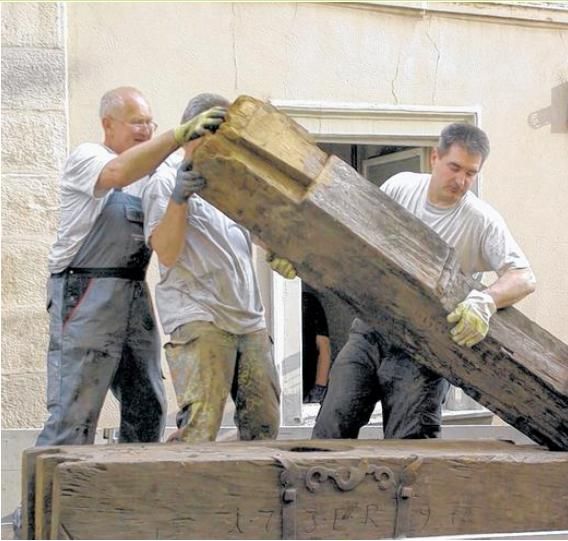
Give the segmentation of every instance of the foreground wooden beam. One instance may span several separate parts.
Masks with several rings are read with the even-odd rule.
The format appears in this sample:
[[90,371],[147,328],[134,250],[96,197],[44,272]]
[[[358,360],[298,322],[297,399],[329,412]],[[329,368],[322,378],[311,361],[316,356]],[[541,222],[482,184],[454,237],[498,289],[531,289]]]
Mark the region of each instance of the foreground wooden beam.
[[[188,446],[183,444],[138,446],[132,445],[63,448],[56,454],[36,455],[37,467],[44,477],[43,487],[51,486],[51,504],[45,508],[44,524],[35,530],[42,532],[42,538],[61,539],[263,539],[293,538],[306,539],[370,539],[568,529],[568,486],[565,481],[568,470],[568,454],[545,451],[534,446],[518,446],[504,442],[462,441],[355,440],[231,442]],[[49,522],[51,531],[43,530]]]
[[230,108],[227,120],[215,135],[207,136],[193,155],[195,166],[209,180],[203,197],[255,234],[276,253],[289,259],[296,267],[300,276],[314,286],[325,288],[357,311],[363,319],[375,326],[412,354],[416,360],[438,372],[527,436],[551,449],[568,449],[568,346],[512,308],[499,311],[492,319],[490,332],[486,339],[472,349],[458,346],[450,338],[446,316],[476,284],[461,273],[453,250],[431,230],[342,161],[321,151],[303,128],[271,106],[248,97],[241,97]]

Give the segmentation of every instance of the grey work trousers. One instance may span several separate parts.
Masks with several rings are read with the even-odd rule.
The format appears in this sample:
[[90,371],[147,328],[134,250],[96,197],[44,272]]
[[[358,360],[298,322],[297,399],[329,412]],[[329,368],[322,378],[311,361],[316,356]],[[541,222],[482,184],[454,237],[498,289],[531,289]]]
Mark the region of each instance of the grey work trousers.
[[120,442],[151,442],[160,440],[165,424],[165,394],[161,372],[159,336],[154,322],[148,289],[145,282],[118,278],[96,278],[70,274],[50,278],[48,285],[48,310],[50,317],[50,339],[48,353],[48,365],[47,404],[49,416],[37,440],[36,446],[82,444],[94,443],[96,425],[109,387],[120,403]]
[[313,439],[344,438],[357,438],[361,427],[368,423],[376,403],[380,400],[382,404],[384,438],[389,439],[422,439],[439,437],[441,432],[441,408],[449,388],[449,382],[429,369],[415,362],[403,350],[385,346],[378,333],[359,320],[355,320],[347,342],[332,365],[327,393],[322,404],[312,435]]

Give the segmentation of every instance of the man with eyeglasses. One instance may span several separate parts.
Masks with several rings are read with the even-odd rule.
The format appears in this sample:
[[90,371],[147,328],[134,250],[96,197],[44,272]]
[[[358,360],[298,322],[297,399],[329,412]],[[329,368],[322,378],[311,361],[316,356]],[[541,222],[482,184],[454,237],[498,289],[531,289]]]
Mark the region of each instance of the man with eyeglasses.
[[[100,117],[104,134],[104,143],[83,143],[73,151],[65,164],[60,185],[61,212],[57,238],[50,251],[48,261],[49,272],[47,306],[50,319],[50,335],[47,359],[47,407],[49,416],[36,442],[38,446],[94,443],[96,426],[109,387],[120,403],[120,425],[119,442],[155,442],[162,438],[165,416],[165,395],[160,364],[160,343],[145,276],[151,253],[144,243],[142,206],[138,192],[150,173],[183,144],[218,126],[224,118],[224,110],[209,111],[153,138],[156,127],[149,104],[137,88],[121,87],[104,93],[100,105]],[[21,507],[13,515],[14,534],[18,539],[21,528]]]
[[160,440],[164,428],[165,396],[160,364],[160,344],[145,276],[151,253],[144,243],[142,209],[139,191],[149,175],[172,153],[191,139],[217,127],[224,117],[224,110],[210,111],[158,136],[152,137],[156,128],[148,102],[136,88],[120,87],[105,93],[100,102],[100,115],[104,136],[103,144],[87,143],[79,145],[68,158],[61,179],[61,214],[57,238],[50,251],[47,306],[50,317],[50,338],[47,362],[48,368],[47,403],[49,417],[37,440],[37,446],[93,443],[98,418],[109,387],[120,403],[120,442],[151,442]]

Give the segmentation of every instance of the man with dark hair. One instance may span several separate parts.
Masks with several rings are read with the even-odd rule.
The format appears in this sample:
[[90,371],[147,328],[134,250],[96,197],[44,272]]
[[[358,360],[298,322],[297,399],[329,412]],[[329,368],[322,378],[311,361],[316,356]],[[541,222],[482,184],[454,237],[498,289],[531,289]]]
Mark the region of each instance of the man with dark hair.
[[[498,278],[492,285],[482,290],[472,290],[447,318],[448,322],[455,325],[450,332],[452,339],[461,346],[472,347],[487,335],[490,319],[497,309],[512,305],[534,291],[535,279],[526,258],[514,240],[502,217],[492,208],[469,191],[489,153],[489,142],[486,134],[478,128],[465,124],[451,124],[442,131],[437,148],[433,149],[431,160],[432,174],[400,173],[387,180],[380,188],[430,227],[455,250],[463,272],[470,275],[490,271],[497,272]],[[377,401],[382,401],[384,438],[426,438],[439,437],[441,429],[441,408],[450,384],[446,380],[422,365],[414,362],[409,354],[389,342],[388,329],[373,329],[359,319],[355,319],[347,342],[332,366],[328,390],[313,431],[313,438],[356,438],[361,427],[367,423]]]
[[[230,392],[236,405],[235,420],[241,440],[275,438],[278,432],[280,389],[253,263],[251,238],[247,231],[197,195],[205,184],[205,179],[192,169],[191,154],[200,141],[193,140],[184,145],[185,157],[177,169],[165,164],[156,171],[143,194],[146,240],[159,257],[161,278],[156,290],[157,306],[164,332],[170,334],[170,341],[165,347],[179,408],[177,419],[178,430],[173,438],[188,442],[210,441],[215,439],[221,423],[226,400]],[[229,103],[223,97],[213,94],[200,94],[189,101],[182,118],[184,122],[210,108],[224,114]],[[291,278],[294,273],[290,263],[275,257],[272,267]]]

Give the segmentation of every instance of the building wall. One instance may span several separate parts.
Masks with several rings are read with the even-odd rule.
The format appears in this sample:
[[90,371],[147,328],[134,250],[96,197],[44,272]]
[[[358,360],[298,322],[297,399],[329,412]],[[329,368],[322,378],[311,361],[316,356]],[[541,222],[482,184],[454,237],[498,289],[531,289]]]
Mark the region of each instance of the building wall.
[[57,226],[58,212],[58,175],[66,157],[68,137],[67,123],[65,13],[61,5],[54,3],[3,3],[1,7],[2,79],[2,170],[1,175],[2,197],[2,428],[40,426],[45,416],[45,354],[47,347],[47,316],[45,308],[45,291],[48,250]]
[[164,128],[174,126],[188,97],[198,92],[214,91],[232,98],[247,93],[263,99],[445,106],[479,106],[482,125],[492,140],[492,153],[484,171],[481,196],[501,212],[533,264],[539,282],[538,291],[519,305],[524,312],[558,337],[568,341],[568,327],[561,317],[562,307],[568,305],[568,248],[564,210],[568,205],[568,190],[560,188],[568,170],[568,133],[551,133],[550,125],[535,129],[529,123],[530,114],[550,106],[552,89],[568,82],[568,19],[565,13],[551,12],[561,22],[545,24],[540,9],[522,10],[529,18],[517,21],[487,16],[488,7],[481,5],[467,17],[447,13],[340,4],[175,3],[167,4],[114,4],[78,3],[69,5],[70,89],[70,132],[72,145],[97,136],[96,102],[103,89],[127,82],[141,87],[151,100],[158,123]]
[[[150,98],[160,130],[175,126],[189,96],[210,90],[233,99],[242,93],[273,100],[382,104],[391,107],[408,105],[475,108],[481,112],[481,125],[490,135],[493,150],[484,172],[480,195],[502,213],[532,263],[538,279],[538,292],[519,304],[520,309],[562,340],[568,341],[568,326],[561,312],[568,304],[568,247],[565,212],[568,207],[568,190],[563,187],[568,169],[568,132],[531,124],[530,116],[551,106],[551,92],[568,82],[568,17],[565,11],[507,7],[507,13],[485,4],[471,4],[464,15],[434,4],[427,10],[366,4],[160,3],[66,3],[68,38],[64,42],[61,30],[62,9],[56,4],[6,4],[2,5],[3,119],[3,310],[3,427],[40,426],[44,418],[43,396],[46,331],[43,301],[47,249],[54,237],[57,202],[56,177],[65,153],[65,94],[63,68],[65,45],[68,57],[69,146],[103,139],[96,112],[101,94],[109,88],[126,84],[138,87]],[[103,422],[115,423],[115,412],[107,408]]]

